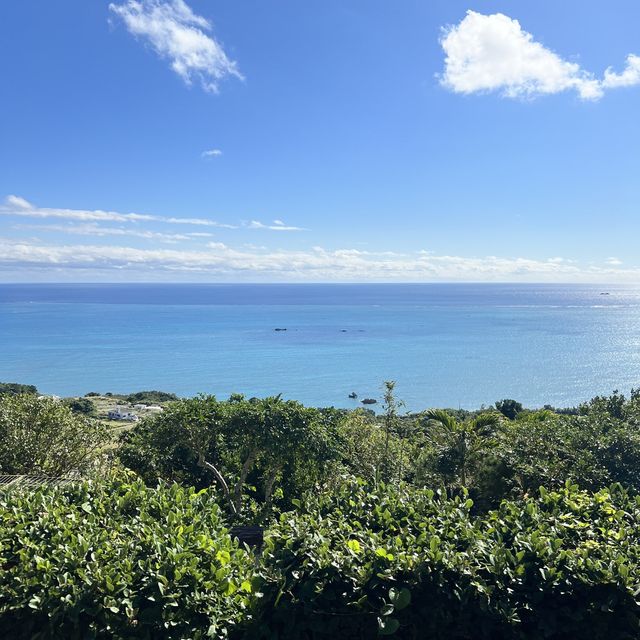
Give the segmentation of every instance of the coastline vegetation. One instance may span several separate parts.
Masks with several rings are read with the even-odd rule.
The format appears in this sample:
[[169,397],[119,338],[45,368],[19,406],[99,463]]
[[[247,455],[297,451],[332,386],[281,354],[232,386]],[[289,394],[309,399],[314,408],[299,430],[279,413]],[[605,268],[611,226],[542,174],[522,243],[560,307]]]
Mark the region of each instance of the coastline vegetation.
[[[386,383],[382,412],[313,408],[279,397],[259,399],[235,395],[224,401],[208,395],[162,401],[165,410],[118,431],[68,402],[39,397],[36,392],[0,391],[0,475],[46,475],[67,480],[38,487],[0,488],[0,638],[352,638],[503,639],[640,638],[640,391],[597,398],[569,410],[529,410],[510,398],[475,412],[434,409],[404,416],[392,382]],[[238,541],[234,527],[262,526],[265,542],[259,551]]]

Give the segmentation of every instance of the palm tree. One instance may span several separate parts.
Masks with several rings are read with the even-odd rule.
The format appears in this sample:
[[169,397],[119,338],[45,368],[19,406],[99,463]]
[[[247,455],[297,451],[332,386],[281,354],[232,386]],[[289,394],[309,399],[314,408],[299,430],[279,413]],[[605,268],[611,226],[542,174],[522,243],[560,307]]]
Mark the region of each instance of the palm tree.
[[485,447],[488,438],[492,436],[501,422],[501,415],[495,412],[484,413],[461,422],[444,410],[438,409],[424,411],[423,416],[426,420],[427,433],[446,451],[447,457],[453,462],[454,472],[459,476],[459,485],[466,487],[468,482],[471,462],[475,455]]

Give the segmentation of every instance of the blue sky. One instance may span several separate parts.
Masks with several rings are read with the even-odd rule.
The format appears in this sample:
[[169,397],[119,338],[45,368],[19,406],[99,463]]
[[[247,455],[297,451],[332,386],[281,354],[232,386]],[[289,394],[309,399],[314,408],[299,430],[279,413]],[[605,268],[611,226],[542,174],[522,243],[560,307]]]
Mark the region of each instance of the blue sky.
[[638,282],[640,222],[640,5],[635,0],[587,1],[522,0],[507,2],[348,0],[138,0],[46,2],[25,0],[0,5],[0,281],[533,281]]

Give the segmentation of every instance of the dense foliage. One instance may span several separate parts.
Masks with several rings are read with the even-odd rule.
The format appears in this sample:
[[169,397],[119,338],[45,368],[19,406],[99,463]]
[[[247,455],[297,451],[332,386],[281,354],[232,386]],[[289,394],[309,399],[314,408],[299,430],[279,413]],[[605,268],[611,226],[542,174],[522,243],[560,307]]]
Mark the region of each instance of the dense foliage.
[[495,409],[502,414],[507,418],[511,420],[515,419],[519,413],[523,412],[523,405],[520,403],[512,399],[503,399],[495,403]]
[[597,398],[564,415],[548,410],[532,411],[521,409],[517,401],[505,400],[495,403],[498,409],[475,412],[432,410],[408,416],[400,415],[391,388],[381,416],[362,411],[349,412],[312,409],[276,398],[245,400],[241,395],[222,402],[208,395],[172,403],[163,414],[143,422],[124,434],[119,456],[125,465],[139,473],[152,485],[160,478],[203,487],[216,482],[228,496],[229,509],[239,512],[247,506],[274,502],[285,508],[313,484],[329,485],[344,472],[372,481],[406,481],[418,487],[441,489],[452,497],[467,487],[478,511],[495,507],[505,498],[521,497],[536,491],[538,487],[559,488],[569,479],[593,490],[617,482],[633,490],[640,490],[640,392],[634,391],[628,399],[620,394]]
[[130,394],[125,397],[126,401],[132,404],[139,403],[154,404],[168,402],[178,400],[178,396],[176,394],[172,393],[154,390],[142,391]]
[[268,528],[263,553],[254,557],[230,538],[213,491],[162,485],[152,490],[139,481],[107,481],[0,494],[0,638],[278,638],[283,640],[393,636],[398,638],[508,640],[631,639],[640,636],[640,605],[636,600],[640,574],[640,498],[631,498],[619,485],[590,494],[572,485],[518,502],[506,501],[484,516],[473,516],[471,501],[464,495],[452,498],[408,486],[372,485],[346,478],[329,491],[310,493],[289,512],[284,513]]
[[[6,490],[0,497],[0,638],[200,638],[308,640],[394,636],[400,639],[558,640],[640,638],[640,391],[597,398],[569,410],[528,410],[508,398],[477,412],[433,410],[403,416],[391,382],[386,384],[382,413],[311,408],[278,397],[259,399],[236,395],[223,402],[211,396],[171,401],[162,413],[145,419],[123,433],[112,453],[140,479],[107,479],[58,488]],[[0,472],[56,474],[87,471],[107,436],[99,422],[73,413],[64,403],[21,394],[0,397]],[[258,523],[266,527],[264,549],[256,555],[232,541],[225,527]]]
[[74,413],[67,405],[51,398],[41,398],[28,394],[0,396],[0,474],[41,474],[55,476],[84,471],[90,468],[109,439],[104,425],[96,421]]
[[351,481],[335,493],[309,497],[295,513],[283,514],[269,534],[263,559],[264,595],[260,602],[261,631],[268,637],[299,638],[372,638],[378,633],[400,637],[437,639],[496,638],[514,639],[637,638],[640,634],[640,605],[636,600],[640,574],[640,500],[615,487],[590,494],[570,485],[557,492],[542,491],[538,499],[503,503],[498,510],[476,519],[470,515],[471,501],[463,497],[442,500],[429,490],[383,487],[373,489]]
[[38,393],[37,388],[33,385],[29,385],[17,383],[0,383],[0,395],[7,395],[30,394],[34,395]]
[[[421,453],[415,469],[417,483],[423,486],[442,487],[451,492],[462,485],[467,487],[478,508],[496,507],[503,498],[521,497],[536,491],[538,487],[559,488],[568,480],[576,481],[582,487],[594,490],[618,482],[633,491],[640,491],[640,391],[634,390],[629,398],[617,393],[609,397],[597,397],[568,414],[559,414],[549,410],[517,412],[514,420],[504,419],[494,423],[491,428],[467,429],[468,437],[464,447],[454,436],[460,433],[453,425],[490,420],[491,412],[471,414],[456,421],[451,414],[439,411],[426,413],[417,420],[426,437],[421,446]],[[440,425],[450,423],[444,430],[433,417],[434,412],[439,417]],[[466,478],[460,477],[463,469]]]
[[87,416],[94,417],[96,414],[96,407],[93,401],[86,397],[82,397],[80,398],[67,398],[63,400],[63,403],[70,408],[73,413],[81,414]]
[[174,402],[161,414],[143,422],[123,435],[119,458],[152,485],[160,478],[170,481],[179,481],[201,488],[216,483],[220,490],[231,513],[239,513],[246,501],[269,505],[276,496],[291,498],[328,478],[340,455],[337,427],[340,417],[338,413],[308,408],[296,402],[273,398],[245,400],[241,395],[226,401],[219,401],[212,395]]
[[139,481],[123,482],[109,481],[40,489],[30,493],[13,490],[0,497],[0,637],[18,640],[36,638],[168,638],[172,639],[223,638],[244,616],[250,597],[252,557],[228,536],[213,494],[175,485],[148,489]]

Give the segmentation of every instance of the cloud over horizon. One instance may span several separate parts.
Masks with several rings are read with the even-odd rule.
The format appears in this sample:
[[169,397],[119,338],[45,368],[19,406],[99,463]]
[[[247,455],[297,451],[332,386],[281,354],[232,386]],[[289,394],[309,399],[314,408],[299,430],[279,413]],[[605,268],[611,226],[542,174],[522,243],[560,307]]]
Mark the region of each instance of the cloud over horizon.
[[211,31],[212,27],[209,21],[193,12],[184,0],[128,0],[122,4],[110,3],[109,10],[122,19],[127,29],[131,34],[148,42],[160,57],[170,60],[171,67],[188,86],[196,79],[206,91],[217,92],[220,81],[230,76],[243,79],[236,62],[229,59],[220,43],[212,35],[205,33]]
[[640,268],[620,269],[610,261],[582,266],[570,260],[556,257],[540,260],[517,257],[482,256],[476,257],[437,255],[428,251],[405,253],[363,251],[349,248],[333,250],[317,247],[304,250],[269,249],[245,245],[241,248],[233,248],[221,242],[209,242],[206,246],[193,250],[94,245],[54,245],[31,241],[0,238],[0,273],[49,273],[53,269],[69,278],[76,274],[117,274],[170,281],[176,278],[186,278],[243,281],[263,280],[270,281],[436,281],[585,282],[640,281]]
[[627,55],[626,65],[621,73],[616,73],[610,66],[600,80],[578,64],[566,60],[534,39],[533,35],[523,30],[518,21],[500,13],[486,15],[470,10],[458,24],[444,28],[441,45],[445,53],[445,67],[440,79],[442,85],[454,92],[462,94],[485,93],[499,91],[507,98],[528,98],[574,90],[582,100],[599,100],[608,89],[640,85],[640,57],[634,54]]
[[[640,267],[623,265],[619,258],[608,256],[597,263],[581,263],[562,257],[539,257],[439,255],[429,251],[398,251],[388,247],[373,251],[348,246],[330,249],[322,246],[291,248],[246,244],[247,235],[257,231],[274,232],[272,238],[282,238],[281,232],[305,231],[300,227],[286,224],[281,218],[268,223],[252,220],[230,225],[203,218],[186,218],[96,210],[40,208],[22,197],[11,194],[0,207],[0,216],[15,217],[7,229],[11,236],[0,237],[0,278],[21,279],[27,274],[36,281],[55,273],[63,280],[74,280],[80,273],[82,278],[137,278],[170,281],[182,279],[240,281],[401,281],[414,282],[445,281],[542,282],[640,282]],[[231,230],[226,238],[213,237],[209,227]],[[77,243],[73,236],[93,236],[95,240]],[[158,224],[186,226],[174,231]],[[34,233],[25,238],[18,234],[24,230]],[[194,225],[202,229],[192,231],[187,228]]]

